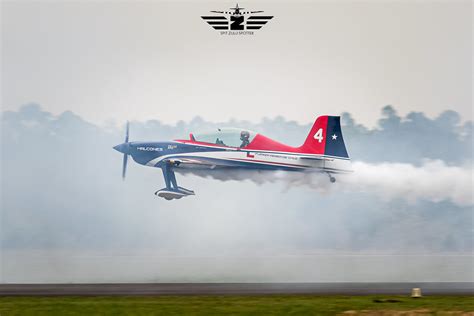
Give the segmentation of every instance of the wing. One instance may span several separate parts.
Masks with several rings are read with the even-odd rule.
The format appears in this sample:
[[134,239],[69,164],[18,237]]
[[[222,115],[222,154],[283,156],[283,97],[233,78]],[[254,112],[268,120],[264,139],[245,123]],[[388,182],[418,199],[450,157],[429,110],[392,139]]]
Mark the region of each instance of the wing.
[[261,16],[255,15],[257,16],[250,16],[247,21],[247,29],[259,29],[264,25],[270,20],[274,17],[272,16]]
[[209,12],[216,13],[224,14],[224,11],[211,11]]
[[201,16],[202,20],[203,19],[216,30],[228,30],[229,26],[229,22],[225,16]]
[[217,166],[216,165],[210,162],[203,159],[181,158],[172,158],[164,160],[171,163],[177,167],[182,168],[188,168],[207,169],[213,169]]

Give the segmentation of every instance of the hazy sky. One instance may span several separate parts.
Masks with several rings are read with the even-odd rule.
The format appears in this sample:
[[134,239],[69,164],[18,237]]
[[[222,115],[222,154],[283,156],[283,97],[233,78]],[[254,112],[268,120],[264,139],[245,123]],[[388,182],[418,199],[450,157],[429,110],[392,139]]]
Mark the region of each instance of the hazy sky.
[[304,123],[311,122],[319,113],[337,114],[344,111],[352,112],[356,119],[372,126],[382,106],[392,104],[403,114],[412,111],[422,111],[433,117],[445,109],[457,110],[465,120],[472,116],[472,5],[470,1],[379,1],[275,2],[265,1],[239,2],[241,6],[251,10],[261,10],[276,17],[253,36],[222,36],[199,17],[213,10],[223,10],[235,5],[234,1],[205,2],[105,1],[46,2],[2,1],[2,108],[8,110],[17,109],[22,104],[32,101],[39,102],[47,110],[56,114],[69,109],[94,122],[157,119],[167,122],[190,119],[198,114],[212,121],[226,120],[232,117],[257,121],[264,116],[271,117],[278,115]]

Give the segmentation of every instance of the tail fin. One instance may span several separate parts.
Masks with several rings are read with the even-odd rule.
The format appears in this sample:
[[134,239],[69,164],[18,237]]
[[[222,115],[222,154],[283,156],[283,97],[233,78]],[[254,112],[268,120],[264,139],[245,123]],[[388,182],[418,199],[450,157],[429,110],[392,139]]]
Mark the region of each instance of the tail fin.
[[301,152],[305,153],[318,154],[338,157],[349,158],[344,142],[340,122],[340,116],[319,116],[316,120],[303,145],[299,148]]

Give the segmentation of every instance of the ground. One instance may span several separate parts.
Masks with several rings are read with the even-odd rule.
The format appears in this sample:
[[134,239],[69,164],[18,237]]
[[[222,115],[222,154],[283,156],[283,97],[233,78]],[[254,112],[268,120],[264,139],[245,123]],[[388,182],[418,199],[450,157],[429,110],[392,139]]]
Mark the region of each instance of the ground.
[[474,315],[474,296],[431,296],[415,299],[405,296],[327,296],[293,295],[289,296],[273,295],[260,296],[171,296],[149,297],[0,297],[0,316],[17,315],[128,315],[339,315]]

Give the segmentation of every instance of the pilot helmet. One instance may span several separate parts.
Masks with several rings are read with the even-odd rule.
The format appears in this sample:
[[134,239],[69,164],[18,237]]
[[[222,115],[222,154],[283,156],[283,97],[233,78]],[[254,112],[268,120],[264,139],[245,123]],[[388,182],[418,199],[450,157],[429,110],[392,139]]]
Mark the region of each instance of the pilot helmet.
[[250,135],[250,133],[249,132],[244,130],[245,131],[241,131],[241,135],[240,136],[241,140],[248,139],[249,139]]

